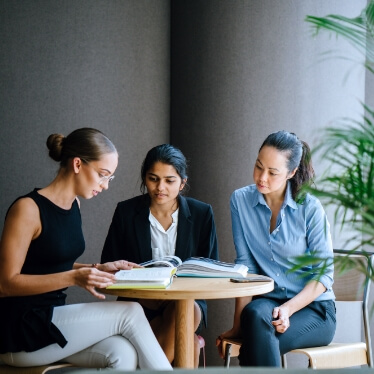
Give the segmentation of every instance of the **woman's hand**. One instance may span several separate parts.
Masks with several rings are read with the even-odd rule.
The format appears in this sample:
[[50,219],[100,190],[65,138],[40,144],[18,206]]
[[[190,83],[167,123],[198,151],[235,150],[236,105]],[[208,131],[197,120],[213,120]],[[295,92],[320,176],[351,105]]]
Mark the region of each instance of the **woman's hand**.
[[124,260],[116,260],[118,261],[103,263],[105,264],[98,264],[97,267],[99,270],[114,274],[116,272],[120,270],[130,270],[133,268],[139,268],[143,267],[135,263]]
[[311,303],[313,301],[326,290],[325,286],[321,282],[312,280],[304,287],[302,291],[292,298],[283,304],[278,307],[274,308],[273,313],[273,319],[277,319],[272,322],[272,323],[278,333],[283,333],[289,328],[290,324],[290,317],[295,313]]
[[290,324],[290,312],[288,307],[284,305],[279,306],[273,309],[273,319],[275,319],[272,323],[278,333],[283,333],[289,328]]
[[100,299],[105,299],[105,295],[101,294],[95,290],[98,288],[105,288],[111,285],[115,282],[115,275],[105,271],[102,271],[94,267],[81,267],[81,268],[74,270],[74,284],[83,288],[90,292],[94,296]]
[[103,263],[105,264],[97,264],[94,266],[90,266],[82,264],[75,263],[73,273],[74,280],[73,284],[81,287],[87,290],[94,296],[100,299],[105,299],[105,295],[102,294],[96,291],[96,288],[105,288],[115,283],[115,273],[120,270],[130,270],[134,268],[139,268],[143,267],[135,263],[130,262],[123,260],[118,260],[118,261]]
[[241,331],[233,328],[219,335],[216,339],[216,345],[218,349],[219,356],[222,358],[224,358],[222,343],[223,338],[240,338],[241,336]]

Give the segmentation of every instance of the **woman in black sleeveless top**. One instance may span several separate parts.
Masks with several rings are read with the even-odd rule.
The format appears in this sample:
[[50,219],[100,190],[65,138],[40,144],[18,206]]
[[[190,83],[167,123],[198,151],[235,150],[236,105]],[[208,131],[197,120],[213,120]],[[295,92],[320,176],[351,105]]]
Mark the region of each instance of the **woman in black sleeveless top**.
[[49,135],[47,142],[50,157],[61,164],[55,179],[45,188],[37,189],[17,199],[8,210],[0,243],[0,308],[1,312],[0,327],[0,359],[10,366],[38,366],[61,360],[83,367],[108,367],[118,369],[135,370],[137,366],[156,370],[171,369],[169,362],[159,345],[140,306],[132,302],[105,302],[65,305],[65,289],[70,286],[80,286],[98,298],[106,298],[95,290],[113,284],[115,272],[120,269],[130,269],[136,265],[123,260],[101,264],[80,264],[75,262],[85,249],[78,197],[89,199],[107,189],[118,163],[118,154],[112,142],[100,131],[88,127],[73,131],[67,138],[59,134]]

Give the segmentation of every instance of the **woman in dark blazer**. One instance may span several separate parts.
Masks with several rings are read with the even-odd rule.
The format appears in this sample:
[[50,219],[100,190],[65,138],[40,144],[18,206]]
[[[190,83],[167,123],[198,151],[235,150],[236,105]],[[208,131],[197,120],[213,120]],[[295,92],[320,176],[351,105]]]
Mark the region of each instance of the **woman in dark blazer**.
[[[112,221],[104,246],[101,261],[105,262],[123,259],[136,263],[140,263],[168,255],[176,255],[183,261],[190,257],[194,256],[218,259],[218,250],[215,223],[212,209],[210,205],[192,198],[184,197],[180,194],[186,187],[187,179],[185,158],[180,150],[168,144],[164,144],[153,148],[148,152],[141,169],[141,190],[143,195],[118,203]],[[155,334],[171,363],[174,359],[174,335],[175,305],[174,301],[138,300],[143,307]],[[200,329],[202,322],[206,325],[207,313],[207,306],[205,300],[195,300],[195,332]],[[195,366],[198,367],[199,349],[198,340],[195,333]]]

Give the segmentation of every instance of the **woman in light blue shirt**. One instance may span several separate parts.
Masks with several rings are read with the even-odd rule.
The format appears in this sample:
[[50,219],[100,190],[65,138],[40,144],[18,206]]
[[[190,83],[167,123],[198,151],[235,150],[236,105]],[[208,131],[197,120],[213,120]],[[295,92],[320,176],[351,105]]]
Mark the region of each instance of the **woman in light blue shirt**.
[[303,185],[312,183],[314,175],[308,145],[298,139],[295,134],[284,131],[279,131],[268,136],[260,148],[253,172],[254,184],[234,191],[230,200],[234,242],[236,250],[236,263],[244,264],[249,267],[249,272],[266,275],[274,279],[274,290],[267,294],[251,298],[241,298],[236,301],[233,329],[221,334],[216,342],[221,353],[221,338],[242,336],[243,342],[240,352],[239,361],[241,366],[281,366],[281,355],[295,348],[325,345],[331,342],[335,332],[336,323],[333,285],[333,263],[320,275],[319,268],[324,265],[324,261],[294,272],[289,271],[295,262],[295,257],[312,254],[318,258],[328,259],[333,257],[333,253],[328,221],[325,213],[318,199],[308,194],[301,196],[300,190]]

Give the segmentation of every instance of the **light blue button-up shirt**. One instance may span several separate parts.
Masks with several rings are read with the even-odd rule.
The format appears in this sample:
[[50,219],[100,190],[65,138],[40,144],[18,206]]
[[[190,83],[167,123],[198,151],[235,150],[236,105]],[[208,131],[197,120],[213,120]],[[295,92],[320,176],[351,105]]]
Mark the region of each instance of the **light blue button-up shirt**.
[[[270,225],[271,211],[261,193],[257,190],[256,185],[250,185],[234,191],[230,199],[233,236],[237,256],[235,263],[247,265],[250,273],[264,274],[274,279],[274,290],[266,295],[273,298],[280,299],[292,298],[302,290],[308,281],[316,279],[326,287],[326,291],[318,297],[316,301],[336,299],[332,290],[333,278],[333,263],[326,269],[322,276],[316,272],[305,276],[305,270],[301,269],[294,272],[288,272],[295,262],[295,257],[311,253],[320,258],[333,257],[333,252],[329,224],[324,210],[319,200],[308,193],[302,204],[296,203],[291,194],[291,186],[288,181],[285,199],[277,218],[276,228],[270,234]],[[319,268],[323,264],[316,264],[307,269]]]

